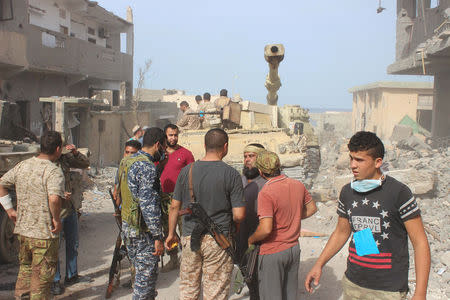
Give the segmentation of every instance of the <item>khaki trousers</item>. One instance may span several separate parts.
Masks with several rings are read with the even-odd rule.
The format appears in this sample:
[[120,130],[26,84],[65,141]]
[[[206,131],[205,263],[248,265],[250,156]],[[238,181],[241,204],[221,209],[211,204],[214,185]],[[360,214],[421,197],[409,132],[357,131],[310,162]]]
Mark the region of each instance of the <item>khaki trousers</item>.
[[407,292],[396,292],[377,290],[370,289],[359,286],[352,282],[344,275],[342,280],[343,294],[343,299],[346,300],[402,300],[406,299]]
[[213,237],[207,234],[202,237],[200,250],[196,252],[191,251],[190,243],[191,237],[189,236],[181,238],[182,248],[180,271],[180,300],[195,300],[199,299],[201,289],[203,290],[203,300],[224,300],[228,298],[233,267],[232,259],[216,242]]

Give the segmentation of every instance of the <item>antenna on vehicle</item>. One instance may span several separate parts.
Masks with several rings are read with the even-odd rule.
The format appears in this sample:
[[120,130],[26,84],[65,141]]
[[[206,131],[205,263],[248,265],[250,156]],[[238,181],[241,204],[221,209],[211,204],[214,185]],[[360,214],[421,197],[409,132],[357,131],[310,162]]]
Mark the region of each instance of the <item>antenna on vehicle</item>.
[[382,7],[381,4],[381,0],[379,0],[379,7],[377,9],[377,14],[381,13],[382,11],[386,9],[387,8]]

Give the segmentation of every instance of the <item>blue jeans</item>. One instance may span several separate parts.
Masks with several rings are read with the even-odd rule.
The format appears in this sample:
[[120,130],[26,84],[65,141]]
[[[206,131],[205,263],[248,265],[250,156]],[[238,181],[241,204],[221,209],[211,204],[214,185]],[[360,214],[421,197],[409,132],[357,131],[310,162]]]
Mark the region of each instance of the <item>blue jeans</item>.
[[[65,276],[66,280],[67,280],[78,274],[77,269],[77,261],[79,240],[78,235],[78,216],[76,211],[61,220],[62,224],[62,230],[60,234],[60,240],[62,239],[64,234],[66,253],[66,265]],[[54,282],[59,282],[61,278],[60,269],[60,263],[58,258],[57,270],[54,278]]]

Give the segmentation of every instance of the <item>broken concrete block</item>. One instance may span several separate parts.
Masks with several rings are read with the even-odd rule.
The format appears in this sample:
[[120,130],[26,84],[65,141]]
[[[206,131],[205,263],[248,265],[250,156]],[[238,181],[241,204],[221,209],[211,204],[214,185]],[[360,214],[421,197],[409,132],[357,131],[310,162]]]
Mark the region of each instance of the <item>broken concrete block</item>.
[[399,149],[411,150],[415,151],[419,153],[423,150],[430,151],[431,153],[431,147],[417,137],[415,136],[410,136],[410,137],[400,140],[397,145]]
[[414,195],[434,194],[435,182],[436,178],[432,172],[427,170],[419,170],[408,168],[409,169],[395,170],[391,171],[387,173],[389,175],[408,186],[411,190]]
[[413,135],[413,129],[409,126],[405,125],[397,124],[394,128],[390,139],[391,141],[398,142],[402,140],[406,139]]

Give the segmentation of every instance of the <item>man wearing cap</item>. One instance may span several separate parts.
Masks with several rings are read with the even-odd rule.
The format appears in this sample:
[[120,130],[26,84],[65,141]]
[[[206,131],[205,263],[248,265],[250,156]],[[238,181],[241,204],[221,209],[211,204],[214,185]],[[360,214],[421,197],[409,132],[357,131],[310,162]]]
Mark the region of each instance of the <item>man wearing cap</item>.
[[258,195],[258,210],[259,224],[254,234],[249,237],[248,242],[249,246],[257,242],[261,242],[259,257],[258,261],[259,267],[258,271],[259,293],[261,299],[297,299],[298,287],[298,271],[300,259],[300,249],[298,239],[300,235],[301,220],[309,217],[316,212],[317,208],[309,193],[301,182],[290,178],[281,173],[281,165],[277,153],[266,151],[259,153],[256,160],[256,166],[259,170],[261,176],[268,180]]
[[145,125],[143,129],[141,126],[137,125],[135,125],[132,130],[133,136],[128,140],[138,140],[141,144],[142,146],[142,141],[144,133],[145,133],[145,129],[149,128],[146,126]]
[[[60,240],[64,234],[66,258],[65,277],[64,283],[67,287],[79,282],[90,281],[90,277],[80,276],[78,273],[77,264],[79,240],[78,231],[78,211],[81,207],[82,195],[79,190],[75,191],[76,187],[76,174],[71,173],[71,169],[85,169],[89,167],[90,163],[88,158],[77,150],[75,146],[71,144],[67,144],[63,146],[62,154],[56,162],[63,172],[65,180],[65,198],[62,202],[61,211],[62,230],[60,236]],[[60,263],[58,259],[57,269],[51,289],[52,295],[59,295],[63,293],[63,289],[60,283],[61,276],[60,271]]]
[[195,130],[200,129],[200,119],[197,113],[189,107],[189,105],[187,101],[182,101],[180,104],[180,109],[183,113],[183,115],[176,125],[178,126],[180,130]]

